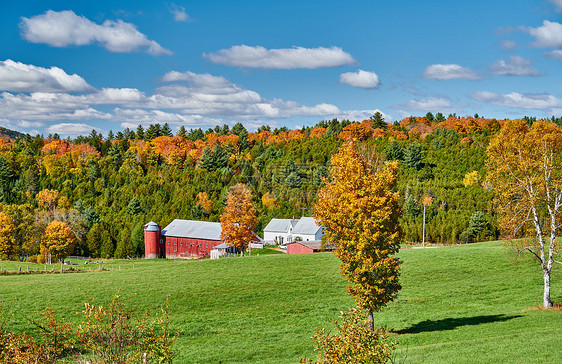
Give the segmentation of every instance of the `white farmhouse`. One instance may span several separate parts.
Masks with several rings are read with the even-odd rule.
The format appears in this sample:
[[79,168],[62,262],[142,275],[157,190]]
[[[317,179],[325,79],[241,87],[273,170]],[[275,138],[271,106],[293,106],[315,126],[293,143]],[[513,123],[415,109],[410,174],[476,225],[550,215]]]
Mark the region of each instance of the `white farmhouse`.
[[322,227],[318,226],[314,218],[310,217],[303,217],[300,219],[272,219],[268,225],[264,229],[264,240],[266,244],[272,244],[283,245],[297,240],[306,241],[316,241],[321,240],[323,233]]
[[280,245],[288,243],[292,241],[292,234],[294,226],[298,223],[299,220],[293,219],[279,219],[273,218],[270,222],[264,229],[264,243],[272,245]]
[[294,227],[292,232],[293,236],[293,242],[299,236],[302,240],[300,241],[320,241],[323,235],[323,227],[318,226],[314,218],[310,217],[301,217],[298,222]]

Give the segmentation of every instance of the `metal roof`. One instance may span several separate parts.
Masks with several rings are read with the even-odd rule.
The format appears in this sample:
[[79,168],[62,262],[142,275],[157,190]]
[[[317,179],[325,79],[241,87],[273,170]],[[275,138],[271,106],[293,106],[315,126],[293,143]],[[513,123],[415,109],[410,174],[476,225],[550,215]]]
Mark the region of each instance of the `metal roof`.
[[293,227],[297,224],[299,220],[291,219],[279,219],[273,218],[269,223],[264,229],[264,232],[289,232],[289,224],[292,228]]
[[[321,244],[323,243],[319,240],[315,241],[298,241],[287,244],[287,245],[294,244],[299,244],[311,249],[314,251],[318,251],[323,249],[322,248]],[[335,249],[334,245],[329,243],[328,243],[324,246],[323,250],[326,251],[330,251]]]
[[217,222],[212,222],[188,220],[175,219],[167,226],[162,231],[162,235],[166,236],[213,240],[220,241],[221,230],[221,224]]
[[147,231],[158,231],[160,230],[159,226],[155,222],[151,221],[150,222],[144,225],[144,230]]
[[293,231],[291,232],[294,234],[301,234],[314,235],[321,228],[316,223],[315,219],[312,217],[302,217],[294,227]]

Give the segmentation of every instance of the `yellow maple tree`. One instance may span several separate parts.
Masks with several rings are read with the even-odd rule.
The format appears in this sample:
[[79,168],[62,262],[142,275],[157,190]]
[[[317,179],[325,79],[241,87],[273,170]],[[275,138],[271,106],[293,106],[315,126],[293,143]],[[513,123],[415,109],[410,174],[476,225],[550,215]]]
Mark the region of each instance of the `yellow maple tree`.
[[326,239],[336,246],[335,253],[341,261],[340,267],[342,274],[348,278],[349,284],[346,289],[354,298],[358,306],[367,310],[369,314],[370,329],[374,330],[373,311],[377,311],[395,298],[401,287],[398,281],[400,261],[392,255],[398,252],[401,235],[398,219],[400,211],[399,204],[399,193],[393,191],[396,185],[398,164],[394,162],[386,162],[382,165],[370,162],[377,159],[363,157],[357,150],[354,142],[347,142],[331,158],[330,180],[320,191],[314,214],[320,225],[326,228]]
[[45,254],[45,260],[51,263],[51,258],[54,258],[55,261],[63,258],[69,254],[71,254],[74,249],[76,242],[76,238],[70,227],[65,222],[57,221],[53,221],[48,224],[42,239],[41,248],[42,253]]
[[8,259],[15,254],[15,240],[14,236],[15,230],[14,220],[3,212],[0,212],[0,257],[3,259]]

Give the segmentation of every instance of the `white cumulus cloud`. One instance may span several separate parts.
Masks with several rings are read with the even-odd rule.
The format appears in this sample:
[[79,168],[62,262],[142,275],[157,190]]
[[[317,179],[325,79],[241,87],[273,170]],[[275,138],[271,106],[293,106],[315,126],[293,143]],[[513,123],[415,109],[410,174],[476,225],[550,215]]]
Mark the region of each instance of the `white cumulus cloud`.
[[0,61],[0,91],[23,92],[79,92],[92,91],[95,89],[87,83],[83,78],[75,74],[69,75],[63,70],[57,67],[45,68],[25,64],[8,59],[4,61]]
[[28,18],[22,17],[20,27],[23,37],[30,42],[47,44],[56,47],[66,47],[72,45],[78,46],[98,43],[111,52],[130,52],[144,50],[153,55],[171,55],[171,51],[164,48],[154,41],[148,39],[145,35],[138,31],[135,25],[119,20],[115,21],[107,20],[100,25],[93,22],[83,16],[79,16],[70,10],[57,12],[50,10],[43,14]]
[[539,76],[541,73],[534,67],[532,65],[531,61],[523,58],[519,56],[511,56],[508,61],[503,60],[499,60],[494,63],[490,66],[490,70],[495,74],[499,75],[514,76]]
[[410,100],[402,104],[396,105],[392,108],[404,109],[410,111],[439,111],[448,110],[451,106],[451,102],[448,98],[440,97],[430,97],[430,98]]
[[297,69],[299,68],[312,69],[343,66],[357,63],[352,56],[338,47],[324,48],[325,47],[313,48],[296,47],[281,49],[269,49],[259,46],[236,45],[228,49],[223,49],[216,52],[203,55],[213,63],[231,66],[255,68],[278,69]]
[[476,72],[474,71],[456,64],[437,64],[426,67],[424,73],[424,77],[427,78],[439,80],[465,79],[472,80],[476,80],[480,78]]
[[347,84],[354,87],[361,88],[365,88],[369,89],[377,87],[379,84],[379,79],[376,73],[362,70],[358,70],[358,72],[350,72],[344,73],[340,75],[340,82]]
[[182,22],[187,21],[189,17],[185,10],[185,8],[181,6],[173,5],[170,10],[174,17],[174,20],[178,22]]
[[562,107],[562,100],[550,94],[523,94],[515,92],[504,94],[497,93],[486,91],[477,91],[471,95],[472,98],[478,101],[506,107],[524,109],[536,109],[540,110],[549,109],[557,107]]
[[535,28],[528,28],[529,34],[534,37],[536,41],[532,44],[537,47],[552,48],[558,48],[562,47],[562,24],[555,22],[544,20],[542,26]]
[[56,133],[64,137],[69,136],[74,137],[76,136],[89,134],[92,130],[96,130],[98,132],[102,131],[100,128],[92,126],[82,123],[60,123],[58,124],[51,125],[46,128],[47,132],[52,134]]
[[550,58],[562,60],[562,50],[552,50],[554,51],[545,52],[544,55]]

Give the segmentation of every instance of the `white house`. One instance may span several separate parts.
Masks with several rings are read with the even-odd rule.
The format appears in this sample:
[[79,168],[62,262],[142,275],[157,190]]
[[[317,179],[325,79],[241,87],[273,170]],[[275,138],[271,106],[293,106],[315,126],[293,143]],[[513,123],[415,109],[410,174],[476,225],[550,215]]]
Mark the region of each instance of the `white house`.
[[307,241],[314,241],[321,240],[323,233],[323,229],[317,225],[315,219],[311,217],[303,217],[297,220],[293,219],[272,219],[268,225],[264,229],[264,240],[266,244],[276,244],[280,245],[289,243],[296,240]]
[[298,222],[294,227],[292,231],[293,237],[293,242],[298,236],[304,241],[320,241],[323,235],[323,227],[318,226],[314,218],[310,217],[301,217]]
[[270,222],[264,229],[264,242],[267,244],[276,245],[280,245],[288,243],[292,241],[292,232],[294,227],[298,222],[300,220],[290,219],[279,219],[273,218]]

